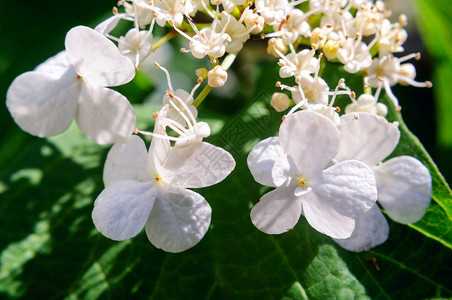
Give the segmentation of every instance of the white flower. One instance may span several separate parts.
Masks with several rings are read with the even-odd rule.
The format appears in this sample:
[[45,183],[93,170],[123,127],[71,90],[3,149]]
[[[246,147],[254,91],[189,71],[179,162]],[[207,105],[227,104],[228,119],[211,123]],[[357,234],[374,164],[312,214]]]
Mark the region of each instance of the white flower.
[[218,27],[216,29],[219,34],[226,26],[225,33],[230,36],[231,40],[227,45],[225,50],[229,53],[236,53],[240,51],[243,47],[243,43],[249,39],[249,32],[252,30],[249,30],[243,25],[241,21],[234,18],[234,17],[227,14],[223,14],[223,16]]
[[133,28],[128,31],[126,35],[120,38],[118,44],[118,48],[122,55],[126,56],[133,62],[136,67],[142,62],[151,54],[152,50],[152,28],[148,31],[142,30],[138,30],[135,28]]
[[298,38],[300,36],[308,37],[311,33],[310,26],[307,22],[307,18],[304,13],[300,10],[294,8],[289,11],[286,18],[286,22],[280,23],[283,25],[275,25],[274,28],[275,33],[279,32],[284,43],[288,45],[289,44],[293,44]]
[[193,7],[190,1],[172,0],[166,0],[155,4],[153,8],[156,14],[155,20],[159,26],[164,27],[165,23],[171,21],[174,23],[174,26],[179,27],[182,23],[184,19],[184,15],[187,15],[193,12]]
[[345,113],[358,112],[366,112],[384,117],[387,115],[388,110],[385,104],[378,102],[378,98],[372,95],[366,94],[362,94],[357,100],[352,103],[347,105],[345,109]]
[[403,44],[406,40],[408,35],[406,31],[402,27],[400,23],[396,23],[392,24],[388,19],[384,19],[381,25],[380,33],[380,37],[378,43],[379,48],[379,52],[383,54],[389,53],[402,52],[404,51]]
[[[379,163],[393,152],[399,140],[400,133],[396,126],[388,122],[385,118],[367,113],[350,113],[342,116],[342,121],[339,127],[341,136],[339,151],[335,158],[338,162],[350,159],[356,159],[371,167],[374,173],[377,185],[378,195],[378,202],[384,209],[390,218],[397,222],[405,224],[417,222],[425,213],[430,203],[432,190],[430,172],[419,160],[409,156],[401,156],[393,158],[381,164]],[[367,250],[378,245],[386,240],[389,231],[384,224],[379,213],[376,212],[361,216],[351,240],[336,241],[347,250],[357,251]]]
[[79,26],[70,30],[66,37],[66,50],[44,62],[33,71],[25,73],[16,78],[8,90],[6,104],[16,123],[25,131],[37,136],[44,137],[56,135],[65,131],[75,118],[80,129],[88,138],[100,144],[112,143],[130,135],[135,127],[135,115],[132,107],[125,97],[119,93],[104,86],[117,86],[129,82],[135,75],[133,63],[127,58],[121,55],[115,45],[99,32],[84,26]]
[[430,81],[422,82],[418,82],[413,79],[416,74],[414,67],[411,66],[407,67],[402,67],[401,63],[413,58],[420,60],[420,53],[413,53],[400,58],[394,57],[391,53],[382,57],[375,57],[372,62],[369,68],[365,70],[366,76],[364,79],[366,84],[372,87],[376,87],[383,86],[388,96],[393,102],[397,110],[400,110],[398,100],[392,92],[391,87],[398,83],[408,84],[417,87],[432,87],[432,83]]
[[216,58],[221,57],[225,54],[227,45],[232,40],[230,36],[226,33],[227,28],[231,18],[234,18],[227,14],[222,16],[226,19],[226,22],[222,23],[222,29],[217,31],[217,27],[220,22],[218,18],[219,10],[217,5],[216,14],[212,23],[211,27],[205,28],[200,30],[188,19],[189,23],[196,34],[192,37],[191,37],[179,29],[171,21],[170,23],[174,28],[178,32],[183,36],[189,40],[190,51],[194,57],[201,59],[207,55],[211,56]]
[[281,57],[278,64],[282,67],[279,72],[280,77],[285,78],[293,76],[300,76],[302,72],[306,72],[307,74],[311,74],[315,72],[319,63],[318,59],[314,57],[315,53],[314,49],[309,50],[305,49],[297,53],[291,53],[285,56],[278,49],[277,52]]
[[[127,15],[133,17],[139,25],[140,28],[144,28],[147,25],[151,23],[154,18],[154,7],[150,5],[148,0],[135,0],[131,3],[125,0],[121,1],[121,3],[124,7]],[[160,0],[153,0],[154,4]]]
[[342,32],[339,34],[340,40],[340,48],[337,52],[337,58],[344,64],[344,68],[347,72],[351,73],[355,73],[365,69],[369,67],[372,63],[372,57],[370,54],[370,50],[377,41],[379,39],[375,38],[368,45],[362,42],[362,34],[356,34],[353,38],[348,35],[347,32],[343,33]]
[[256,0],[255,3],[256,8],[260,14],[264,19],[266,24],[275,26],[280,24],[286,17],[287,10],[289,6],[287,0]]
[[[220,182],[233,170],[235,163],[231,155],[223,149],[204,142],[194,142],[180,146],[170,147],[168,140],[154,137],[148,153],[143,141],[138,136],[131,136],[126,141],[115,144],[109,152],[104,170],[104,178],[105,188],[95,201],[92,217],[96,228],[105,236],[114,240],[124,240],[134,237],[145,227],[147,237],[154,246],[169,252],[181,252],[194,246],[202,239],[209,227],[211,218],[211,209],[207,201],[201,195],[185,188],[197,188],[206,187]],[[154,133],[165,136],[164,129],[157,120]]]
[[368,211],[376,201],[377,195],[374,177],[371,170],[363,163],[356,161],[346,161],[323,170],[336,154],[339,146],[339,132],[336,126],[328,119],[316,113],[308,111],[301,111],[288,116],[282,123],[278,137],[272,137],[262,141],[255,146],[249,155],[247,162],[254,179],[261,184],[276,187],[276,189],[264,195],[251,211],[251,220],[258,229],[268,234],[280,234],[293,228],[303,213],[310,225],[320,232],[335,238],[349,238],[354,229],[356,216]]
[[218,65],[208,72],[208,85],[215,88],[222,87],[224,86],[227,80],[228,76],[227,72],[220,66],[222,65]]

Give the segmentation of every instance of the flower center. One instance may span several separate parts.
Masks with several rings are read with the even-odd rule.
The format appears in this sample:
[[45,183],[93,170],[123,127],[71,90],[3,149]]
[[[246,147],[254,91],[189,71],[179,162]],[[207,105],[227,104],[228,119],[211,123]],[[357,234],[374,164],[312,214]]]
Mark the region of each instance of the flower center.
[[157,174],[158,175],[155,175],[154,179],[156,183],[162,183],[163,181],[162,177],[161,176]]

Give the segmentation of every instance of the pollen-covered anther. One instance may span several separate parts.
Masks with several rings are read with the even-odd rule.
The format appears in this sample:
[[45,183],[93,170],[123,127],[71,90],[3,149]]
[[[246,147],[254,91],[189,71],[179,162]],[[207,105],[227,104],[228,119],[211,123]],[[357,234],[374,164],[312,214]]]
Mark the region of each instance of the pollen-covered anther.
[[342,111],[341,110],[339,107],[335,107],[335,111],[338,113]]
[[82,76],[78,75],[75,77],[79,80],[83,79],[82,78]]
[[154,65],[159,68],[160,68],[160,64],[156,62],[154,62]]
[[153,114],[152,112],[152,117],[153,119],[157,119],[158,115],[158,112],[154,112]]
[[139,132],[138,128],[135,128],[133,132],[135,135],[139,134]]
[[353,118],[355,119],[353,120],[358,120],[359,118],[359,114],[354,114]]
[[281,87],[281,82],[279,81],[277,81],[275,85],[275,87]]
[[421,59],[421,55],[419,51],[417,54],[416,52],[415,60],[420,60]]
[[189,51],[185,48],[181,48],[180,51],[181,53],[185,53]]
[[203,82],[203,78],[202,77],[198,77],[197,82],[198,83],[202,83]]
[[350,95],[350,96],[352,99],[356,99],[356,93],[352,91]]
[[431,81],[426,81],[425,83],[427,88],[431,88],[433,85]]
[[174,26],[174,21],[172,20],[168,20],[168,23],[171,25],[169,26]]
[[118,13],[118,9],[115,7],[114,6],[112,11],[114,15],[117,15]]

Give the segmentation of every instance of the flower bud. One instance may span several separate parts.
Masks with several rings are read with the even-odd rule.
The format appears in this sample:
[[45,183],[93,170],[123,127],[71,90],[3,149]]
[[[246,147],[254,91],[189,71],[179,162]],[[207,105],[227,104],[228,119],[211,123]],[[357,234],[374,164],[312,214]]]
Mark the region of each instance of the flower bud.
[[271,100],[271,104],[274,109],[278,112],[281,112],[287,109],[290,105],[290,100],[288,96],[286,94],[282,93],[275,92],[272,96]]
[[218,65],[208,72],[208,85],[212,87],[220,87],[224,86],[224,85],[227,80],[228,76],[226,71],[219,65]]
[[275,51],[275,49],[284,54],[287,52],[287,46],[284,44],[282,39],[280,38],[271,38],[268,42],[267,53],[270,54],[275,57],[279,58],[280,57]]
[[327,39],[325,30],[320,29],[322,28],[317,27],[312,31],[310,39],[310,43],[311,45],[314,44],[318,45],[318,48],[323,48]]
[[[414,80],[414,79],[416,75],[416,70],[414,66],[410,63],[400,64],[400,69],[398,70],[398,74],[402,76],[404,76]],[[404,85],[409,85],[407,82],[403,81],[403,79],[399,79],[399,84]]]
[[248,30],[254,26],[256,27],[251,31],[251,33],[255,34],[259,33],[264,29],[265,25],[265,23],[264,18],[257,14],[256,14],[249,10],[244,13],[246,14],[244,19],[245,25]]
[[337,41],[332,40],[328,40],[328,42],[324,45],[323,50],[323,52],[326,58],[329,60],[335,59],[337,56],[338,51],[340,48],[340,43]]

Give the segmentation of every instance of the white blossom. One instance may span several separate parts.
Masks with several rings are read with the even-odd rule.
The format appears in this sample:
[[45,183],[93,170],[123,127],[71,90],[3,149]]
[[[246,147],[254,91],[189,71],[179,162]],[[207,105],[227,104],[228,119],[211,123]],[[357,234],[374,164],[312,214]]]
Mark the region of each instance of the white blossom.
[[[382,117],[367,113],[350,113],[341,117],[342,121],[339,127],[341,136],[339,151],[335,158],[336,162],[353,159],[363,162],[373,170],[376,181],[378,194],[378,201],[390,218],[397,222],[405,224],[417,222],[425,213],[431,201],[432,185],[429,170],[418,160],[410,156],[401,156],[393,158],[381,163],[386,157],[392,153],[399,141],[400,133],[397,127]],[[361,251],[370,249],[385,241],[389,232],[379,214],[375,212],[366,216],[362,215],[351,240],[337,241],[341,246],[352,251]]]
[[64,132],[70,125],[75,118],[80,129],[88,138],[100,144],[107,144],[115,142],[130,135],[135,127],[135,115],[132,107],[125,97],[119,93],[104,87],[121,85],[130,81],[135,75],[133,63],[127,58],[121,55],[115,45],[99,32],[84,26],[79,26],[70,30],[66,37],[66,50],[51,58],[39,66],[33,71],[25,73],[16,78],[8,90],[6,104],[15,121],[23,130],[35,135],[42,137],[52,136]]
[[335,238],[349,238],[355,228],[355,217],[369,210],[375,202],[377,197],[374,177],[371,170],[361,162],[355,161],[346,161],[331,167],[324,169],[337,152],[339,144],[339,132],[334,124],[326,118],[316,113],[308,111],[301,111],[288,116],[283,122],[280,128],[279,137],[272,137],[258,143],[249,154],[247,162],[251,172],[256,181],[265,185],[276,187],[276,189],[264,195],[251,211],[251,220],[258,229],[268,234],[280,234],[292,229],[298,221],[302,212],[311,226],[323,233]]
[[[154,246],[168,252],[181,252],[194,246],[200,241],[209,228],[211,217],[211,209],[209,204],[201,195],[185,188],[198,188],[210,186],[221,181],[233,170],[235,163],[231,155],[222,149],[201,141],[171,147],[167,139],[154,137],[148,152],[143,141],[138,136],[132,136],[123,142],[118,143],[113,146],[108,155],[104,170],[104,178],[105,188],[95,201],[92,217],[96,228],[105,236],[114,240],[124,240],[132,238],[140,232],[144,226],[148,238]],[[157,119],[154,133],[165,136],[164,126]]]

